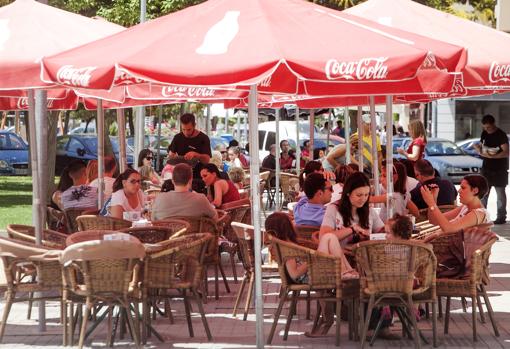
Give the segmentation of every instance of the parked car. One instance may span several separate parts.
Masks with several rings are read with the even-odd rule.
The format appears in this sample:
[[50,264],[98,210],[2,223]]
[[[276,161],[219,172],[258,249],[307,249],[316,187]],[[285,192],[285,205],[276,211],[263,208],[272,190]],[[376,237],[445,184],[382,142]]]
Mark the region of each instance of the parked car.
[[[480,144],[480,138],[470,138],[472,139],[468,139],[460,141],[456,143],[463,151],[472,156],[473,156],[480,158],[482,157],[478,153],[473,146],[479,144]],[[510,143],[510,135],[507,135],[509,141]]]
[[[63,169],[68,165],[70,161],[78,159],[87,162],[93,159],[97,159],[97,135],[83,134],[78,135],[76,134],[71,135],[61,136],[57,137],[55,174],[60,175]],[[110,136],[110,140],[112,145],[113,151],[117,159],[119,158],[119,149],[117,137]],[[126,149],[128,166],[133,164],[133,149],[129,146]]]
[[13,132],[5,131],[0,131],[0,175],[28,175],[28,146],[21,137]]
[[[455,184],[459,184],[463,177],[469,174],[481,172],[482,160],[467,154],[453,142],[444,139],[436,138],[428,138],[425,150],[425,154],[424,158],[428,160],[438,172],[441,177],[449,180]],[[395,151],[399,147],[405,149],[410,145],[411,138],[395,138],[393,144],[393,150],[395,158],[403,158]]]

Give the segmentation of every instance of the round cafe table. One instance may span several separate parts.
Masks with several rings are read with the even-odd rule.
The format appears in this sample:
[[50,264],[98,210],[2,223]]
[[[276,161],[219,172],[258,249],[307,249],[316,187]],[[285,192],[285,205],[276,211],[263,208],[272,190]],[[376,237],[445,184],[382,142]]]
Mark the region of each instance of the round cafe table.
[[70,235],[66,238],[66,247],[77,243],[88,241],[97,240],[129,240],[135,242],[140,242],[137,238],[125,233],[121,233],[117,231],[107,230],[90,230],[86,231],[82,231],[74,233]]

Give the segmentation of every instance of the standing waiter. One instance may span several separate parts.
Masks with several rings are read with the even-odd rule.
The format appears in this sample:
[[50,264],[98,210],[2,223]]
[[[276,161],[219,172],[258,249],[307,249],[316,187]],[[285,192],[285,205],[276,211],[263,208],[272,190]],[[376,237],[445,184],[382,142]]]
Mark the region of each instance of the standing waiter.
[[185,162],[191,165],[193,169],[193,182],[192,187],[194,191],[205,193],[205,185],[200,177],[201,165],[209,163],[211,156],[211,151],[210,140],[208,136],[194,127],[196,127],[195,116],[189,112],[180,116],[181,132],[175,135],[171,143],[168,148],[169,159],[174,163]]
[[505,224],[506,220],[506,208],[507,202],[505,188],[508,183],[509,155],[509,147],[507,135],[495,125],[495,120],[492,115],[488,114],[482,118],[482,123],[483,131],[481,135],[480,144],[473,146],[483,158],[482,173],[487,179],[489,187],[489,194],[483,199],[483,203],[487,208],[487,203],[491,187],[495,187],[497,198],[497,218],[493,224]]

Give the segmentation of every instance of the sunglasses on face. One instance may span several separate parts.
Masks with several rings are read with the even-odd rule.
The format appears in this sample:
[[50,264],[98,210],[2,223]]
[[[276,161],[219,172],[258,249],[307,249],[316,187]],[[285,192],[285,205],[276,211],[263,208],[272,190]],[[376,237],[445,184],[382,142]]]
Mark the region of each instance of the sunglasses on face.
[[147,160],[152,161],[153,159],[153,157],[146,157]]
[[132,179],[127,181],[131,184],[141,184],[141,180],[138,180]]

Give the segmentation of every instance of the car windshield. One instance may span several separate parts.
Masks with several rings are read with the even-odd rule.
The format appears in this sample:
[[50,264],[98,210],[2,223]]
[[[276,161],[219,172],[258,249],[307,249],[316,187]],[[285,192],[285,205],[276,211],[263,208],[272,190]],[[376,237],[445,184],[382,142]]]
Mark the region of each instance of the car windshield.
[[[97,138],[95,137],[93,138],[82,138],[83,143],[85,143],[88,148],[93,154],[97,154]],[[112,149],[114,153],[118,154],[120,150],[119,149],[119,145],[117,139],[113,137],[109,137],[112,145]],[[132,153],[133,149],[128,145],[126,148],[126,152],[128,153]]]
[[19,138],[16,135],[8,133],[4,133],[0,134],[0,149],[3,150],[26,150],[27,148],[26,144]]
[[426,152],[428,156],[442,156],[449,155],[447,156],[465,155],[465,152],[455,144],[453,142],[444,140],[446,141],[428,141],[426,148]]

